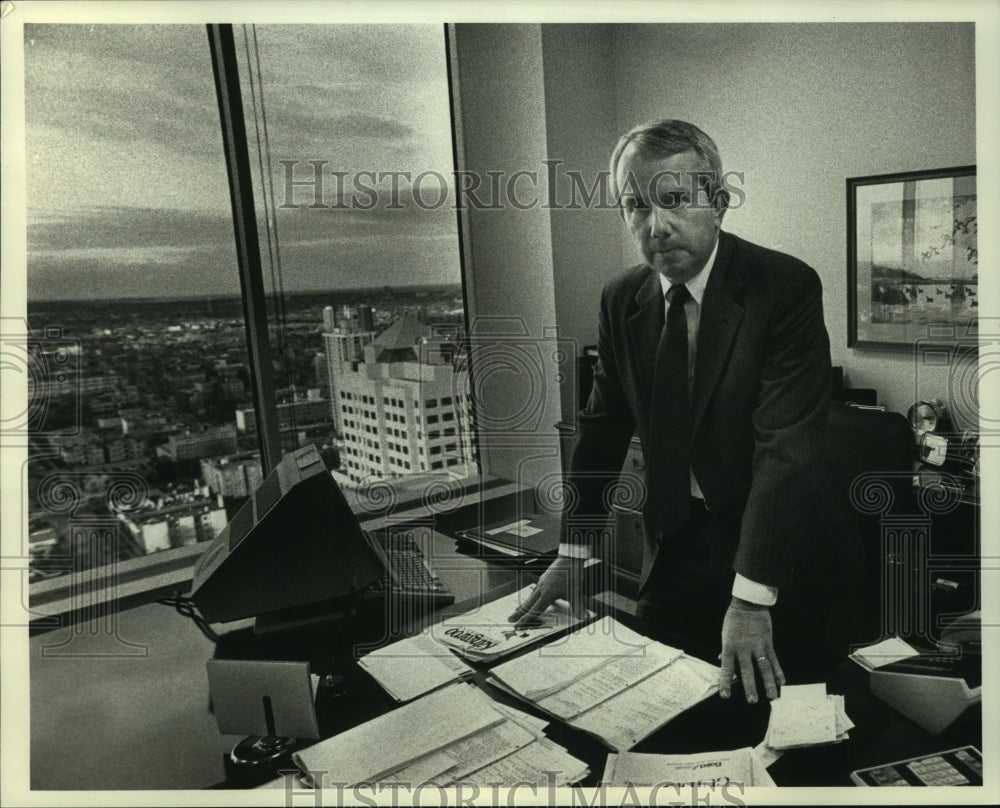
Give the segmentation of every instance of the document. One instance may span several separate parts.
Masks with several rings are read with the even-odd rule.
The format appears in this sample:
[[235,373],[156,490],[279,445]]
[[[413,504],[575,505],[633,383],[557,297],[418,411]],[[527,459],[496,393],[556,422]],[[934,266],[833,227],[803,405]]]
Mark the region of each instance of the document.
[[535,742],[539,738],[513,722],[506,722],[494,727],[489,728],[467,738],[460,744],[455,745],[450,751],[455,763],[445,774],[443,785],[460,780],[465,780],[468,775],[498,761]]
[[483,788],[498,784],[511,785],[521,783],[559,787],[578,782],[589,774],[589,770],[583,762],[569,754],[565,749],[546,739],[540,739],[497,761],[462,778],[462,782],[476,784]]
[[429,629],[429,633],[435,640],[471,660],[481,662],[490,662],[509,654],[567,628],[577,625],[593,617],[593,611],[579,617],[574,616],[568,603],[564,601],[556,601],[542,614],[536,623],[522,628],[516,628],[508,619],[518,606],[522,604],[532,592],[531,586],[510,595],[485,604],[479,608],[464,614],[446,618]]
[[710,664],[686,656],[682,651],[658,643],[631,630],[608,616],[558,640],[496,667],[489,678],[490,682],[599,739],[616,751],[625,751],[658,729],[670,720],[717,690],[719,670]]
[[489,697],[471,685],[459,683],[442,689],[301,751],[294,756],[296,764],[312,774],[326,773],[343,783],[376,782],[387,774],[489,727],[494,726],[506,720],[502,714],[493,709]]
[[601,739],[613,749],[620,752],[628,750],[689,708],[716,692],[718,672],[714,681],[706,681],[701,672],[687,665],[687,657],[681,657],[664,669],[657,671],[654,675],[631,686],[626,686],[600,705],[573,718],[568,723]]
[[659,784],[684,786],[695,785],[717,788],[731,783],[749,787],[767,787],[776,785],[753,749],[748,747],[731,751],[714,752],[686,755],[669,755],[634,753],[609,753],[602,782],[612,786],[654,787]]
[[[609,664],[623,656],[643,657],[651,640],[631,630],[608,616],[580,628],[568,635],[539,647],[529,654],[493,669],[493,675],[511,690],[529,701],[535,702],[565,689],[581,678],[590,675],[602,665]],[[663,646],[678,657],[682,655],[682,651]]]
[[486,604],[471,612],[448,618],[416,635],[377,650],[359,659],[359,666],[371,675],[396,701],[405,702],[446,685],[472,676],[475,671],[454,654],[460,654],[472,661],[489,662],[593,617],[593,613],[588,611],[584,616],[574,616],[566,602],[558,601],[550,606],[537,623],[517,630],[508,618],[532,590],[526,588],[508,596]]
[[[544,737],[546,722],[495,702],[473,685],[461,683],[448,686],[404,705],[391,712],[297,753],[292,758],[303,773],[311,775],[315,788],[328,784],[386,783],[412,789],[427,782],[443,786],[458,782],[537,783],[539,787],[546,785],[551,771],[561,785],[576,782],[589,774],[586,764],[568,754],[566,750]],[[494,779],[500,775],[510,779]]]
[[824,683],[782,687],[780,696],[770,703],[771,713],[765,740],[765,745],[778,752],[788,749],[814,745],[834,743],[845,739],[853,725],[844,708],[843,696],[827,694]]
[[359,659],[358,665],[371,675],[396,700],[402,702],[409,701],[423,694],[473,675],[474,670],[431,636],[428,630],[418,635],[404,639],[379,649]]
[[645,647],[642,655],[629,655],[613,658],[606,664],[595,667],[591,674],[572,682],[562,690],[537,701],[538,705],[548,712],[566,721],[596,706],[624,688],[634,685],[670,664],[679,656],[677,650],[654,644]]
[[898,661],[920,655],[918,651],[906,642],[898,637],[893,637],[855,651],[849,655],[850,659],[865,669],[870,671]]

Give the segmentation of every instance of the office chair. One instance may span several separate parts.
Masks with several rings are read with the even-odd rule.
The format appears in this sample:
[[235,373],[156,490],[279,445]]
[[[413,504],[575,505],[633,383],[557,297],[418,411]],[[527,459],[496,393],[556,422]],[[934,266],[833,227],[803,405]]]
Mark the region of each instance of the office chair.
[[838,630],[846,632],[852,645],[863,645],[881,639],[886,608],[893,608],[886,600],[885,584],[889,566],[897,561],[888,555],[883,538],[886,521],[916,513],[916,502],[912,482],[914,455],[914,437],[908,421],[900,413],[861,409],[833,400],[830,407],[827,437],[827,450],[839,488],[846,494],[846,522],[860,539],[862,571],[855,587],[856,596],[848,606]]

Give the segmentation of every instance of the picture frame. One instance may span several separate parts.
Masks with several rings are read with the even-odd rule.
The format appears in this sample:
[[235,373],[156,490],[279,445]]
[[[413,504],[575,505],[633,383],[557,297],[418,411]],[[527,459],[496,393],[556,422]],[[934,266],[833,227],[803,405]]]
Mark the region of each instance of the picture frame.
[[978,337],[978,226],[976,196],[976,165],[852,178],[846,179],[847,221],[848,347],[862,349],[911,350],[915,344],[954,344],[955,340],[974,343]]

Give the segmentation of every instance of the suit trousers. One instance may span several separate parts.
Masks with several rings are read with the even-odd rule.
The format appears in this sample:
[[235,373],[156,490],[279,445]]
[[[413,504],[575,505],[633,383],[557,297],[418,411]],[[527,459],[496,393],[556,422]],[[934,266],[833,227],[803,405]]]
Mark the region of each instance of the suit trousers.
[[[640,595],[636,616],[651,625],[666,642],[715,663],[721,653],[721,635],[723,620],[730,601],[735,574],[732,566],[739,536],[739,520],[720,517],[707,510],[703,501],[692,498],[691,516],[676,534],[661,545],[648,580]],[[798,608],[793,598],[782,598],[780,589],[778,602],[771,610],[774,646],[789,685],[823,680],[842,658],[843,649],[831,642],[828,612]]]

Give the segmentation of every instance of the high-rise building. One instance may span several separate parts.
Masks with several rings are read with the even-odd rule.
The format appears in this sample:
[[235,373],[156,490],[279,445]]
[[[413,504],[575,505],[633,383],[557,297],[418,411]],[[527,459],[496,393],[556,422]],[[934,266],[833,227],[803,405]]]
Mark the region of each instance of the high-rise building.
[[[332,419],[330,404],[326,399],[310,397],[278,405],[276,407],[279,431],[291,430],[320,425],[329,424]],[[236,408],[235,415],[235,421],[238,432],[253,432],[256,428],[256,412],[252,404]]]
[[[363,358],[364,347],[372,342],[375,336],[373,325],[373,315],[370,307],[359,307],[355,309],[345,306],[338,314],[332,306],[326,306],[323,313],[324,327],[323,339],[326,364],[325,375],[329,386],[331,411],[338,434],[343,431],[338,395],[337,379]],[[366,310],[368,315],[362,316],[361,310]]]
[[237,447],[236,427],[232,424],[227,424],[209,428],[197,433],[178,435],[172,435],[165,446],[159,448],[174,461],[192,460],[214,455],[230,454],[235,452]]
[[257,451],[241,454],[205,459],[200,460],[201,476],[212,493],[226,497],[248,497],[263,483],[263,478],[260,460]]
[[431,328],[406,315],[384,332],[363,345],[360,357],[344,362],[340,334],[326,335],[330,380],[330,388],[342,440],[341,469],[354,482],[451,468],[464,473],[475,460],[470,419],[469,377],[452,344],[445,350],[433,337]]

